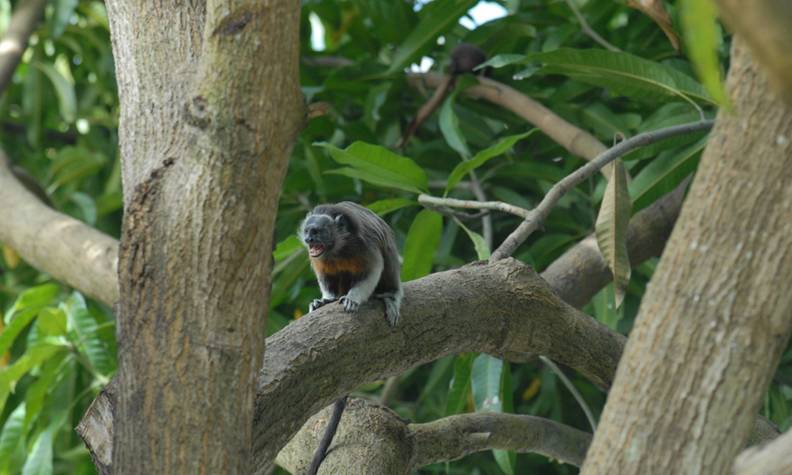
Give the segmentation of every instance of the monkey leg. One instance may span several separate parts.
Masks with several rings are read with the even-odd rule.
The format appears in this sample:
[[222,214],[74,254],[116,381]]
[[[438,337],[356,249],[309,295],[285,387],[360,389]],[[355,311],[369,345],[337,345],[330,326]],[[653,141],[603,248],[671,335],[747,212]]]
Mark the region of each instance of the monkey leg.
[[375,297],[380,299],[383,301],[385,308],[385,315],[388,322],[391,326],[396,326],[400,319],[400,307],[402,295],[401,291],[396,292],[388,292],[375,295]]
[[321,299],[314,299],[309,305],[309,312],[311,312],[329,303],[335,302],[338,299],[332,298],[323,298]]

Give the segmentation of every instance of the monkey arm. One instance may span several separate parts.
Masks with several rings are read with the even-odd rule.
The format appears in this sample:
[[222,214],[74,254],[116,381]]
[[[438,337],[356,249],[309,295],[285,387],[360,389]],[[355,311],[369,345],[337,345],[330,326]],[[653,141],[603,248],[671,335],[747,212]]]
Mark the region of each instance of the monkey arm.
[[383,258],[380,252],[375,252],[368,258],[369,270],[365,277],[354,285],[345,296],[341,297],[341,302],[347,312],[352,312],[356,311],[360,304],[366,302],[373,293],[379,282],[384,268],[384,263]]

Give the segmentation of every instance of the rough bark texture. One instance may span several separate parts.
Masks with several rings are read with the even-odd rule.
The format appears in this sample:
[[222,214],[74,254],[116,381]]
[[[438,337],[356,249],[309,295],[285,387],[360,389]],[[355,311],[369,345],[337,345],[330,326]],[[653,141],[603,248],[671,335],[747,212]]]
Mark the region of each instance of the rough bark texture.
[[264,346],[263,329],[268,299],[273,229],[279,193],[292,143],[304,119],[303,101],[298,85],[299,3],[288,1],[208,1],[160,2],[117,0],[108,3],[121,106],[120,134],[125,205],[119,261],[120,297],[118,311],[119,374],[114,420],[113,468],[115,473],[249,473],[255,384]]
[[771,94],[766,82],[739,41],[735,41],[728,83],[735,109],[734,113],[720,112],[691,190],[642,305],[582,472],[588,474],[726,473],[751,430],[759,403],[790,333],[792,294],[787,287],[792,275],[792,110]]
[[[579,371],[596,384],[606,388],[624,345],[624,337],[562,302],[535,272],[513,259],[505,259],[494,264],[472,264],[456,270],[438,273],[406,284],[400,326],[389,328],[384,320],[381,303],[368,304],[359,315],[349,315],[338,311],[338,305],[329,305],[291,324],[268,339],[257,398],[255,448],[256,467],[261,473],[267,470],[278,452],[309,417],[337,398],[365,382],[397,374],[417,365],[433,361],[445,355],[468,351],[484,352],[499,356],[509,353],[533,353],[542,354]],[[306,392],[304,380],[311,377],[311,390]]]
[[47,206],[16,179],[9,168],[5,155],[0,151],[0,232],[0,242],[10,246],[32,265],[59,280],[109,305],[115,303],[118,297],[116,270],[118,247],[115,239]]
[[[455,460],[475,452],[496,449],[510,450],[522,453],[539,453],[578,466],[582,463],[592,435],[547,419],[523,415],[495,413],[477,413],[457,415],[422,424],[412,424],[389,409],[360,399],[351,399],[327,456],[320,468],[319,474],[349,473],[351,466],[356,474],[389,475],[405,475],[429,464]],[[304,473],[326,425],[330,412],[329,406],[307,421],[303,427],[278,455],[277,463],[293,474]]]
[[772,87],[784,97],[788,104],[792,104],[792,48],[792,3],[787,0],[756,0],[749,3],[739,0],[717,0],[721,15],[729,27],[746,40],[755,58],[767,73]]

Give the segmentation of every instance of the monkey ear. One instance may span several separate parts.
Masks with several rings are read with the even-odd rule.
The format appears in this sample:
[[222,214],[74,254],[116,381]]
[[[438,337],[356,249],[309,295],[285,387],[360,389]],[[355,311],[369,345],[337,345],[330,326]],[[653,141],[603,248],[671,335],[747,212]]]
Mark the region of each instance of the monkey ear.
[[337,227],[343,229],[347,229],[348,227],[348,222],[346,217],[342,214],[339,214],[335,216],[334,221]]

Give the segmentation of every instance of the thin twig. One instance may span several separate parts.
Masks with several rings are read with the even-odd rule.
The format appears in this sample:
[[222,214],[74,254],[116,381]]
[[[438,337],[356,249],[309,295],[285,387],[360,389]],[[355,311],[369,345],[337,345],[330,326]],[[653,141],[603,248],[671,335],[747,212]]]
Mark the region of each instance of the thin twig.
[[539,228],[554,207],[565,193],[594,174],[607,164],[633,150],[665,139],[673,136],[708,130],[712,127],[714,121],[700,121],[670,127],[649,132],[642,133],[620,143],[600,154],[597,158],[587,163],[554,185],[545,196],[538,206],[532,210],[521,224],[503,242],[493,253],[490,260],[495,261],[510,256],[535,230]]
[[[488,249],[492,249],[493,239],[492,217],[488,214],[486,214],[481,217],[482,223],[482,232],[484,240]],[[483,190],[483,189],[475,171],[471,170],[469,173],[470,177],[472,192],[479,202],[487,202],[487,197]]]
[[6,89],[12,78],[21,57],[27,47],[29,39],[38,22],[41,17],[47,2],[46,0],[26,0],[21,2],[14,12],[5,35],[0,42],[0,94]]
[[592,429],[592,433],[596,431],[596,421],[590,408],[577,389],[558,366],[553,361],[546,357],[540,355],[539,357],[543,362],[546,365],[556,374],[575,399],[583,411],[587,418]]
[[527,219],[530,215],[531,211],[526,209],[503,202],[497,201],[483,201],[463,200],[451,198],[444,198],[434,197],[429,195],[421,194],[418,198],[418,202],[423,205],[431,207],[449,207],[469,209],[490,210],[495,210],[515,215]]
[[610,51],[621,52],[619,48],[610,43],[602,37],[594,30],[590,26],[575,3],[575,0],[566,0],[566,2],[576,17],[581,26],[582,31],[594,41]]

